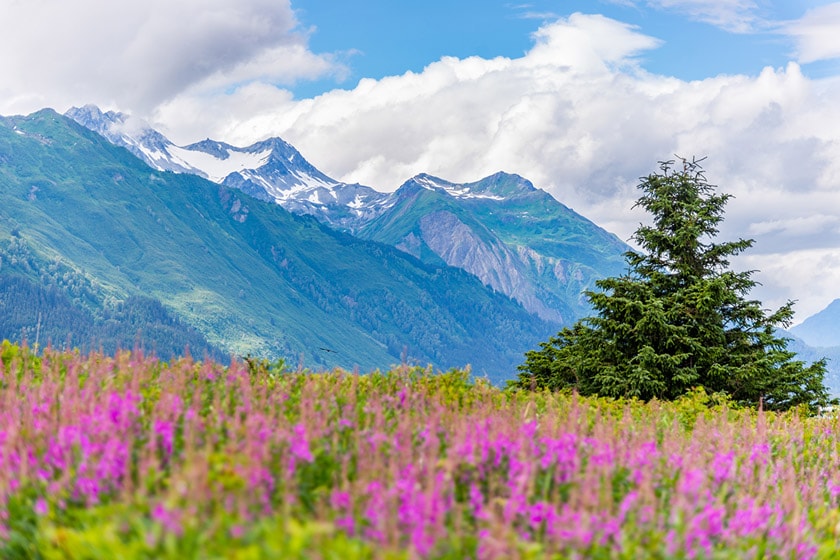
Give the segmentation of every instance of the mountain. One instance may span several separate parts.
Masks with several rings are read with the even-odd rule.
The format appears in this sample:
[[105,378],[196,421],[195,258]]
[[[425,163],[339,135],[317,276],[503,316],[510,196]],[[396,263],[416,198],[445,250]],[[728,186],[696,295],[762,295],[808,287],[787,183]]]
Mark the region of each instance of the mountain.
[[323,174],[303,158],[292,146],[276,137],[241,149],[212,139],[178,148],[146,124],[120,113],[102,112],[93,105],[69,110],[66,115],[124,147],[157,169],[194,173],[264,200],[273,200],[296,214],[307,214],[332,227],[369,239],[388,243],[429,263],[450,265],[471,272],[486,285],[513,298],[547,321],[566,325],[590,312],[582,291],[593,288],[596,279],[624,272],[624,253],[629,247],[519,176],[499,173],[473,183],[459,184],[420,174],[389,195],[365,186],[342,183]]
[[840,345],[832,347],[815,347],[808,344],[802,339],[798,337],[789,330],[778,329],[777,335],[788,339],[788,344],[787,349],[796,353],[796,359],[809,364],[821,359],[826,359],[826,369],[825,384],[829,389],[830,394],[836,397],[840,397]]
[[[227,353],[279,357],[311,367],[382,368],[403,359],[444,368],[472,364],[474,372],[498,381],[512,376],[524,353],[555,332],[557,326],[536,317],[507,296],[487,289],[477,278],[457,268],[423,262],[389,245],[357,238],[327,227],[310,216],[301,216],[193,174],[154,170],[127,150],[49,109],[27,117],[0,118],[0,244],[23,246],[37,266],[17,267],[25,281],[62,292],[79,309],[115,309],[139,296],[159,303],[162,309]],[[68,271],[66,282],[48,281],[50,267]],[[86,286],[87,294],[75,294],[74,274]],[[24,302],[12,299],[4,304],[24,308]],[[18,338],[17,332],[0,332],[0,337]],[[46,322],[49,309],[39,311]],[[39,319],[30,315],[30,325]]]
[[823,310],[807,318],[801,323],[789,329],[786,333],[791,340],[789,348],[798,354],[798,358],[808,362],[823,358],[827,359],[827,367],[826,384],[834,395],[840,396],[840,299],[835,299]]
[[360,228],[358,235],[363,238],[388,243],[428,263],[445,264],[463,269],[477,276],[486,285],[517,300],[527,309],[548,321],[568,324],[590,312],[588,302],[582,292],[593,287],[596,279],[621,274],[626,268],[624,253],[629,247],[616,237],[566,207],[522,177],[500,172],[476,182],[457,184],[425,174],[418,175],[405,183],[392,195],[393,201],[382,212]]
[[314,167],[291,145],[279,138],[273,138],[242,148],[208,139],[182,147],[174,144],[142,120],[114,111],[103,112],[92,104],[79,108],[70,108],[65,115],[116,144],[126,148],[156,170],[195,174],[217,183],[238,189],[255,198],[265,201],[274,201],[293,213],[313,215],[321,221],[342,230],[353,231],[358,225],[379,213],[388,202],[389,196],[364,185],[343,183],[329,177]]
[[840,299],[835,299],[823,310],[809,317],[797,326],[791,328],[790,332],[802,340],[809,345],[815,347],[836,347],[840,346]]

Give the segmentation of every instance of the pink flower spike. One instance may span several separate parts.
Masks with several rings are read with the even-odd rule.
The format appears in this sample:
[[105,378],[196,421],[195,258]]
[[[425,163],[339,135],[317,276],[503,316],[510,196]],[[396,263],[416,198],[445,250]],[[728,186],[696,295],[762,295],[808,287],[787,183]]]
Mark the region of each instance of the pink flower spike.
[[290,441],[291,451],[294,456],[307,462],[312,462],[314,458],[310,450],[305,427],[304,425],[299,424],[294,427],[294,435]]
[[47,501],[43,498],[38,498],[34,505],[34,510],[37,515],[42,516],[46,515],[48,513],[49,509]]

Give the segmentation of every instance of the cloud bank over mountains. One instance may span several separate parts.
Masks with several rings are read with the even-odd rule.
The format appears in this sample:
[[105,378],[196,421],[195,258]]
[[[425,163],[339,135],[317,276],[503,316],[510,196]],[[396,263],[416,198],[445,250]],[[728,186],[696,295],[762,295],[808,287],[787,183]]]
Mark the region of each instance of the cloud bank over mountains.
[[407,178],[424,171],[462,183],[502,170],[522,175],[625,240],[644,217],[631,211],[638,177],[655,170],[657,160],[678,156],[708,156],[708,179],[736,197],[729,205],[723,236],[756,237],[757,246],[735,265],[762,270],[758,278],[765,286],[757,295],[774,308],[788,298],[799,298],[798,317],[814,313],[840,293],[840,135],[839,78],[807,78],[799,65],[840,56],[840,2],[818,7],[790,21],[768,21],[756,1],[658,0],[619,3],[675,11],[734,33],[768,29],[791,44],[791,60],[785,67],[767,67],[750,75],[719,75],[691,82],[645,71],[645,56],[668,45],[637,27],[600,15],[575,14],[547,22],[534,35],[532,48],[519,57],[444,57],[419,72],[362,81],[309,99],[296,99],[289,89],[296,81],[341,76],[346,70],[333,54],[312,52],[291,3],[265,0],[154,0],[125,7],[101,0],[40,2],[4,4],[0,9],[2,21],[26,18],[27,26],[12,26],[0,40],[0,49],[16,56],[0,58],[0,114],[23,113],[48,105],[60,110],[91,102],[144,117],[180,144],[208,137],[243,145],[271,136],[283,136],[329,176],[392,191]]
[[188,92],[219,95],[238,84],[258,81],[279,85],[288,85],[299,79],[310,79],[341,70],[330,62],[330,55],[316,55],[307,49],[307,33],[300,29],[289,0],[150,0],[142,2],[111,2],[107,0],[82,0],[71,2],[56,0],[39,0],[32,2],[5,2],[0,5],[0,21],[17,23],[5,26],[0,46],[5,55],[0,62],[3,77],[0,88],[6,99],[4,110],[18,106],[25,110],[45,104],[71,104],[82,99],[102,104],[109,103],[148,113],[161,103]]

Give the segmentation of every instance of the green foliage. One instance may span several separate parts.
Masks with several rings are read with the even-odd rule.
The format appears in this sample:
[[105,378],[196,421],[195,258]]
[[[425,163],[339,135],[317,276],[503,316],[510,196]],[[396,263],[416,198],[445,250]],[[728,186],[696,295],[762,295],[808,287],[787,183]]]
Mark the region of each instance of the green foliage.
[[780,410],[805,404],[813,412],[830,401],[824,383],[825,361],[808,364],[794,360],[795,354],[787,349],[787,340],[776,336],[776,328],[788,325],[792,316],[792,301],[769,315],[758,301],[746,299],[755,284],[750,272],[729,271],[729,258],[749,248],[754,241],[742,239],[721,243],[714,242],[729,195],[716,193],[705,177],[699,162],[683,160],[681,168],[673,168],[673,162],[662,162],[661,172],[648,175],[639,186],[643,193],[636,204],[653,216],[653,225],[639,227],[633,237],[644,252],[627,252],[628,274],[597,281],[598,290],[585,293],[597,314],[561,331],[542,345],[541,349],[528,352],[515,385],[523,388],[574,389],[582,394],[671,400],[699,386],[708,394],[725,393],[736,403]]

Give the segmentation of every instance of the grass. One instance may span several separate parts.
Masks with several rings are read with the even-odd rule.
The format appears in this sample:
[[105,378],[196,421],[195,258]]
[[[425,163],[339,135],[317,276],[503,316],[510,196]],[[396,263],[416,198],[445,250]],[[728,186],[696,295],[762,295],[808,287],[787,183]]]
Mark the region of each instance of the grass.
[[795,558],[833,557],[840,527],[840,452],[837,416],[809,418],[800,410],[779,414],[733,409],[725,400],[697,392],[673,403],[584,399],[572,394],[530,393],[499,390],[458,370],[441,373],[406,367],[360,375],[338,370],[318,374],[288,371],[283,363],[253,360],[225,365],[186,358],[167,363],[134,351],[114,355],[40,352],[5,342],[0,362],[0,555],[4,558]]

